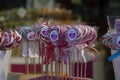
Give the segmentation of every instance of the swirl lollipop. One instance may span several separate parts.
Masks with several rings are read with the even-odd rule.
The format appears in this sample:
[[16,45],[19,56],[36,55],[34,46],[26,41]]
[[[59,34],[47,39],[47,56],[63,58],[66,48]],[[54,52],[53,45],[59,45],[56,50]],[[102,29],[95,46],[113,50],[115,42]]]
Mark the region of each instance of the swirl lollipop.
[[4,47],[5,49],[9,49],[12,48],[14,39],[12,34],[9,32],[4,32],[5,36],[4,43]]
[[18,46],[22,41],[22,37],[15,29],[14,33],[16,36],[15,40],[15,44],[14,47]]
[[116,41],[115,43],[116,40],[114,40],[118,37],[116,36],[112,37],[112,35],[108,33],[106,33],[102,38],[102,43],[106,46],[112,49],[117,49],[117,47],[115,45]]
[[4,32],[2,31],[0,31],[0,49],[3,49],[4,39],[5,39]]
[[[40,39],[44,45],[44,52],[43,53],[45,54],[43,54],[45,58],[44,59],[44,64],[46,64],[46,74],[47,78],[46,76],[47,80],[48,80],[48,64],[52,62],[53,60],[54,55],[53,54],[53,49],[54,49],[52,44],[51,43],[49,39],[49,30],[51,26],[50,27],[49,20],[48,22],[44,22],[44,23],[40,25],[40,29],[37,34],[39,35],[37,36],[41,38]],[[43,46],[42,45],[42,47],[43,47]],[[48,52],[49,52],[49,53],[48,54]]]
[[[59,49],[63,49],[62,48],[67,46],[67,42],[65,40],[65,34],[64,36],[66,29],[64,26],[60,25],[55,25],[57,26],[53,26],[52,29],[51,29],[49,34],[50,40],[53,44],[55,47],[55,49],[56,55],[59,55],[61,53],[57,52],[56,51],[59,51]],[[61,43],[62,43],[62,44],[61,45]],[[58,53],[59,53],[59,54],[58,54]]]
[[[49,38],[50,38],[50,40],[54,46],[54,53],[55,53],[55,57],[56,57],[56,64],[55,65],[56,72],[55,73],[57,74],[58,77],[60,73],[60,63],[57,63],[62,61],[61,59],[63,58],[64,55],[62,51],[62,48],[66,47],[67,46],[67,42],[65,41],[65,35],[64,35],[66,30],[66,27],[64,25],[54,25],[54,26],[52,26],[51,30],[50,30],[50,32],[49,32]],[[59,67],[59,73],[57,67]],[[63,73],[63,71],[61,71]],[[59,65],[59,66],[58,66]]]

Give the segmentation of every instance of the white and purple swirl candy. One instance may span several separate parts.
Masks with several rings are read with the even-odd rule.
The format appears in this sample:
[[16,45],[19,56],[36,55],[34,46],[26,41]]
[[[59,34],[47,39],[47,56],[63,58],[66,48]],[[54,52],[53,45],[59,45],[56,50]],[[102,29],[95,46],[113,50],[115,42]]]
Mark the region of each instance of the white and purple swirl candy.
[[87,31],[89,31],[89,28],[87,26],[83,25],[81,27],[83,31],[82,38],[83,43],[85,43],[89,37],[88,33],[91,33]]
[[31,31],[27,33],[27,39],[30,41],[35,41],[36,39],[35,31],[33,30],[29,30]]
[[35,25],[34,23],[35,34],[36,32],[37,39],[40,39],[40,34],[41,26],[39,26],[43,24],[36,23]]
[[14,31],[14,35],[15,35],[13,47],[17,47],[22,41],[22,37],[15,29]]
[[111,34],[107,33],[103,36],[102,37],[102,42],[106,47],[108,43],[108,38],[111,38]]
[[41,25],[41,28],[40,32],[39,37],[41,37],[43,41],[48,42],[49,42],[49,35],[48,37],[49,33],[49,27],[46,25]]
[[27,41],[35,41],[36,39],[35,31],[33,27],[29,26],[25,27],[23,28],[25,28],[23,33],[22,31],[23,40],[24,39]]
[[17,29],[18,33],[23,37],[23,32],[25,32],[25,31],[27,27],[28,26],[18,26]]
[[120,33],[120,19],[116,19],[115,22],[114,27],[115,27],[117,32]]
[[4,43],[4,48],[6,49],[8,49],[12,48],[14,39],[13,40],[13,35],[8,32],[4,32],[5,36]]
[[81,39],[81,32],[79,32],[79,28],[75,25],[73,25],[67,28],[69,29],[66,31],[66,41],[69,43],[73,42],[71,43],[76,43],[76,41]]
[[49,32],[49,37],[51,42],[55,45],[57,45],[57,43],[55,43],[57,40],[58,42],[58,40],[60,36],[59,37],[60,33],[60,26],[58,25],[54,25],[56,26],[52,26]]
[[88,35],[86,43],[89,45],[90,45],[95,41],[97,37],[97,33],[95,29],[89,26],[88,25],[88,30],[87,37]]
[[106,33],[102,38],[102,43],[106,46],[112,49],[117,49],[116,45],[115,38],[118,38],[114,36],[113,38],[112,35],[110,33]]
[[56,25],[52,27],[49,34],[50,41],[56,46],[61,47],[66,46],[67,43],[65,39],[66,28],[65,25]]
[[16,42],[19,43],[22,41],[22,36],[18,33],[19,32],[15,30],[14,32],[16,36]]

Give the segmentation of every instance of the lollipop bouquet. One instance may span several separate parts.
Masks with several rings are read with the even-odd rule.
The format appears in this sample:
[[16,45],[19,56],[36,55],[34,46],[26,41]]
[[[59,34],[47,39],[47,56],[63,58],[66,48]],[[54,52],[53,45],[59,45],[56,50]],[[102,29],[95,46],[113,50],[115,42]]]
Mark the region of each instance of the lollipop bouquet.
[[120,56],[119,58],[120,54],[120,17],[116,16],[108,16],[109,31],[102,37],[102,42],[103,44],[111,49],[111,55],[112,56],[108,57],[108,59],[110,62],[113,61],[113,64],[115,75],[116,80],[119,80],[120,78],[120,73],[119,75],[120,70],[119,69],[120,65],[119,60],[120,62]]
[[[25,58],[26,68],[26,73],[29,74],[32,72],[29,72],[29,65],[31,60],[34,64],[34,72],[35,74],[40,73],[41,75],[40,77],[31,79],[29,80],[92,80],[88,78],[87,79],[86,73],[87,65],[87,61],[88,63],[86,56],[87,55],[91,56],[94,61],[96,60],[94,53],[100,53],[93,47],[95,47],[94,42],[96,40],[97,36],[97,32],[95,28],[87,25],[55,25],[50,21],[44,21],[42,20],[30,26],[19,26],[17,29],[19,33],[23,38],[23,51],[22,53]],[[41,66],[40,71],[36,71],[36,67],[35,60],[37,57],[39,60],[38,62]],[[77,72],[75,76],[74,74],[74,68],[75,68],[74,64],[77,63]],[[81,65],[78,64],[81,63]],[[81,70],[80,68],[81,66]],[[82,72],[79,72],[80,71]]]
[[18,34],[19,33],[15,30],[10,29],[5,31],[0,30],[0,66],[1,64],[0,69],[0,80],[7,80],[7,76],[9,63],[11,55],[11,49],[16,47],[20,44],[22,40],[22,36]]

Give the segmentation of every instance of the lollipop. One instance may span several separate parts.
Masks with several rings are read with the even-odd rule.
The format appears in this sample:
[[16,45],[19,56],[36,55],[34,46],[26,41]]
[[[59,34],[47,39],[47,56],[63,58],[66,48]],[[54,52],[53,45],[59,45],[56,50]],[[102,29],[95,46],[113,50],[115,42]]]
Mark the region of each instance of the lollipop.
[[115,43],[116,40],[114,39],[118,37],[116,36],[117,37],[112,37],[112,35],[108,33],[107,33],[103,36],[102,41],[102,43],[106,46],[107,46],[112,49],[117,49],[117,47],[115,45],[116,41]]
[[67,28],[70,28],[67,30],[65,36],[66,34],[66,40],[69,44],[71,46],[77,43],[75,42],[79,40],[80,42],[81,36],[82,35],[80,31],[82,30],[78,30],[80,29],[75,25],[74,27],[74,25]]
[[27,41],[35,41],[36,39],[35,31],[34,28],[29,26],[30,27],[26,27],[26,28],[22,34],[23,38]]
[[15,42],[14,46],[18,46],[22,41],[22,37],[15,29],[14,34],[16,35]]
[[[62,49],[63,47],[66,47],[68,43],[65,41],[65,35],[64,35],[66,31],[66,29],[65,26],[62,26],[62,25],[57,25],[52,27],[52,29],[50,30],[49,37],[50,37],[50,40],[53,44],[55,46],[55,51],[57,51],[56,53],[59,53],[55,55],[59,55],[60,53],[58,52],[59,50],[58,49]],[[61,43],[63,43],[61,44]],[[58,51],[57,51],[58,50]],[[57,57],[58,57],[58,56]]]
[[4,40],[5,39],[4,32],[2,31],[0,31],[0,48],[3,48]]
[[[50,40],[54,46],[55,60],[56,58],[55,63],[56,61],[55,66],[55,72],[56,76],[59,76],[60,75],[60,71],[63,75],[63,70],[62,72],[60,68],[60,61],[61,62],[62,62],[62,58],[64,57],[64,55],[62,51],[63,48],[67,46],[67,42],[65,40],[65,35],[64,35],[67,28],[66,29],[65,25],[54,25],[53,27],[52,25],[50,32],[49,31],[49,36]],[[63,65],[61,68],[63,69]],[[62,66],[63,63],[61,63]]]
[[14,39],[12,34],[9,32],[4,32],[5,36],[4,43],[4,47],[5,49],[9,49],[12,48]]
[[[47,80],[48,80],[48,64],[52,62],[54,59],[53,60],[54,56],[53,52],[54,50],[52,49],[54,49],[52,44],[51,43],[49,39],[49,30],[51,26],[50,27],[49,21],[47,22],[43,22],[45,23],[40,24],[40,29],[37,33],[38,36],[41,41],[42,41],[43,45],[43,47],[42,45],[43,49],[42,52],[43,50],[42,56],[43,54],[44,59],[43,63],[46,64],[46,74],[47,78],[46,76]],[[48,54],[48,52],[49,52],[49,53]]]

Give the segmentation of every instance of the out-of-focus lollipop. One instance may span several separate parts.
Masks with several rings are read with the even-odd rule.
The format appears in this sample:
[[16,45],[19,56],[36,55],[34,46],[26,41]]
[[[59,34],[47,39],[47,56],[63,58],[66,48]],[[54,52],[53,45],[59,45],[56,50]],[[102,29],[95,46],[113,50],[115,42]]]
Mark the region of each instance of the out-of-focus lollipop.
[[35,31],[33,27],[29,26],[28,28],[24,30],[23,34],[23,38],[27,41],[35,41],[36,39]]
[[117,39],[117,35],[113,37],[110,33],[106,33],[102,38],[102,43],[106,46],[112,49],[117,49],[116,42],[115,38],[116,39]]
[[63,25],[56,25],[52,27],[49,34],[50,41],[52,42],[55,47],[55,51],[58,47],[59,49],[65,47],[66,47],[68,43],[67,42],[65,39],[65,35],[66,31],[67,28]]
[[4,47],[5,49],[9,49],[12,48],[14,39],[12,34],[9,32],[4,32],[5,36],[4,43]]
[[112,38],[111,42],[108,42],[108,44],[111,44],[113,46],[115,47],[111,47],[108,45],[106,45],[112,49],[116,49],[116,50],[120,49],[120,34],[118,33],[116,34],[111,34],[111,40]]
[[14,47],[18,46],[22,41],[22,37],[15,29],[14,34],[16,35],[15,40]]
[[0,31],[0,46],[1,50],[3,47],[5,36],[4,37],[4,32],[2,31]]
[[65,36],[66,34],[66,40],[69,44],[71,47],[73,44],[77,44],[78,39],[80,41],[82,34],[81,35],[81,30],[78,30],[80,29],[76,26],[78,25],[73,25],[67,28],[70,28],[67,30]]
[[86,42],[88,46],[93,46],[93,42],[97,39],[97,30],[96,32],[95,28],[89,27],[89,31],[88,36],[89,36]]

